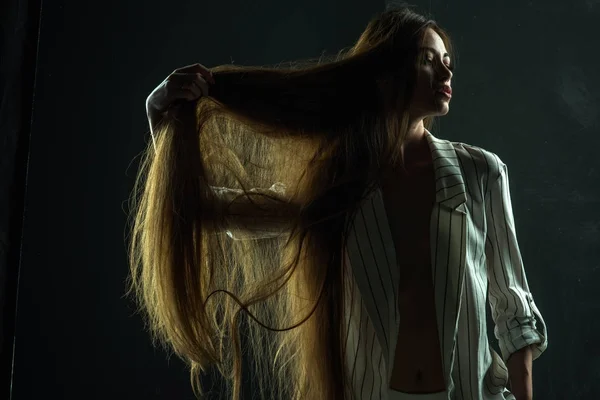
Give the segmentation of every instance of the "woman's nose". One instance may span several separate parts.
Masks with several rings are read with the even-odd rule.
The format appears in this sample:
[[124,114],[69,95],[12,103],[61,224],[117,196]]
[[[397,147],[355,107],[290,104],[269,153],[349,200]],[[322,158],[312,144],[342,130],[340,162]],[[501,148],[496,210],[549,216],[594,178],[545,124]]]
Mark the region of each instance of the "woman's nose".
[[444,65],[441,70],[441,77],[445,79],[443,80],[448,80],[452,78],[453,74],[451,70],[446,66]]

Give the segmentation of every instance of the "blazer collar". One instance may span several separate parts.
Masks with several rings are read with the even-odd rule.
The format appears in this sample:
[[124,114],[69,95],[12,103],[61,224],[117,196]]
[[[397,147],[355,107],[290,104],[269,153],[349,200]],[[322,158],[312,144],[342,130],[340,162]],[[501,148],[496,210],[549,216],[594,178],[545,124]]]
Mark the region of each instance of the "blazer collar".
[[[460,163],[454,146],[451,141],[437,138],[425,128],[425,133],[432,157],[434,166],[436,190],[436,202],[452,210],[456,209],[462,204],[466,202],[466,189],[464,179],[461,172]],[[458,209],[463,211],[463,206]]]
[[[464,282],[465,265],[462,256],[466,247],[466,235],[462,234],[467,228],[466,188],[458,156],[453,143],[447,140],[439,139],[426,130],[427,140],[431,151],[434,167],[436,190],[436,199],[430,223],[431,243],[431,270],[435,293],[436,315],[446,380],[451,383],[451,375],[454,358],[454,347]],[[365,202],[349,242],[354,244],[348,247],[348,256],[366,308],[373,322],[376,333],[380,342],[386,349],[384,356],[388,367],[394,356],[399,325],[397,304],[391,304],[382,297],[382,293],[391,293],[400,284],[400,273],[398,268],[392,267],[390,271],[391,278],[387,285],[381,274],[385,275],[382,265],[397,266],[397,256],[380,187],[369,200]],[[432,240],[440,232],[448,238],[446,245],[448,260],[436,253],[437,244]],[[370,215],[371,219],[381,218],[377,224],[367,223],[365,217]],[[452,220],[458,222],[451,225],[438,224],[438,220],[447,221]],[[376,240],[381,240],[381,244],[372,245],[371,240]],[[388,383],[391,376],[392,368],[388,368]],[[375,253],[374,248],[383,249]]]

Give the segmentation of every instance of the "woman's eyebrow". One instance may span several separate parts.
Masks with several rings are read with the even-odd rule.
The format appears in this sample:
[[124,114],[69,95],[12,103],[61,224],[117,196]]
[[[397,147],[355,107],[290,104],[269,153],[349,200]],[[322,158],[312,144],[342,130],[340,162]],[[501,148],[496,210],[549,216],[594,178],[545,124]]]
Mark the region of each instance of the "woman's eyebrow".
[[[436,49],[429,47],[421,47],[421,51],[428,50],[436,54],[439,54]],[[444,53],[443,57],[449,57],[451,56],[447,53]]]

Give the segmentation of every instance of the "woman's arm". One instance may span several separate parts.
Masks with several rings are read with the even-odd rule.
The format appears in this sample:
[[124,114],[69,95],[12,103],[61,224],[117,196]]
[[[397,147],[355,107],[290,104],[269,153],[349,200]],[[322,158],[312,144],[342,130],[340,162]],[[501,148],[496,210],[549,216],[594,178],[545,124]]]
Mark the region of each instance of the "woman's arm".
[[508,361],[507,366],[509,372],[510,386],[511,391],[517,400],[533,400],[532,373],[532,359],[533,355],[531,346],[527,346],[514,353],[512,353]]
[[507,168],[503,162],[498,160],[499,172],[494,176],[495,181],[491,186],[486,202],[487,238],[485,248],[488,269],[489,299],[493,319],[496,325],[494,332],[499,344],[503,360],[506,364],[511,354],[531,345],[533,360],[537,359],[546,349],[548,344],[546,325],[529,289],[527,278],[518,244],[511,201]]

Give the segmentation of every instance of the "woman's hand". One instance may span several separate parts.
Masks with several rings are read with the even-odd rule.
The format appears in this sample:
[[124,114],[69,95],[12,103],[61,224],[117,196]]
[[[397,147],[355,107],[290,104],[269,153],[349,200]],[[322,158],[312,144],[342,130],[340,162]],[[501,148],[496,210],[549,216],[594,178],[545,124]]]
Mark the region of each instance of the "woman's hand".
[[154,129],[166,110],[177,102],[184,101],[194,101],[204,95],[208,95],[209,87],[208,83],[214,84],[215,82],[210,70],[201,64],[194,64],[176,69],[161,83],[153,90],[146,100],[146,109],[147,115],[150,125],[151,131]]

